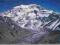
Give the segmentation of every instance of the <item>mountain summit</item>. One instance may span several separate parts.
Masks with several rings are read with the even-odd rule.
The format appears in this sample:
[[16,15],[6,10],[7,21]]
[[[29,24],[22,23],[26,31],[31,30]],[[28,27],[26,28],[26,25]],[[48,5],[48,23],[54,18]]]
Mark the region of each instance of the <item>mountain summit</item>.
[[[38,30],[45,21],[46,23],[45,19],[42,18],[47,18],[53,13],[53,11],[44,9],[40,6],[35,4],[31,4],[29,5],[22,5],[14,7],[13,9],[3,13],[3,17],[4,16],[8,17],[13,21],[19,26],[23,28],[26,28],[34,30]],[[46,19],[46,20],[47,20],[48,19]],[[44,20],[44,21],[43,22],[43,20]]]

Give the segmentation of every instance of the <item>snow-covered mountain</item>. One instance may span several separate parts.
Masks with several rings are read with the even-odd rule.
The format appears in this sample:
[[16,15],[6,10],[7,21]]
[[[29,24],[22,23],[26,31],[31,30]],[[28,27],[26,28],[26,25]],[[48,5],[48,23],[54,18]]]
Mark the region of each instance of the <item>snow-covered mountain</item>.
[[[9,28],[10,31],[13,32],[11,33],[14,36],[12,33],[14,32],[14,30],[17,30],[15,33],[18,31],[19,32],[19,30],[22,30],[25,29],[25,30],[31,31],[31,32],[33,34],[33,33],[36,33],[36,34],[32,35],[33,40],[31,40],[31,38],[29,38],[31,36],[29,35],[27,38],[24,39],[24,40],[27,40],[27,42],[30,42],[31,43],[31,41],[32,41],[32,43],[34,43],[34,41],[36,41],[35,39],[37,39],[38,40],[40,37],[44,36],[45,34],[48,34],[49,31],[54,31],[56,29],[56,30],[60,28],[58,27],[60,25],[60,19],[59,18],[60,18],[60,16],[59,16],[60,14],[55,12],[53,10],[47,10],[48,9],[42,8],[41,6],[35,4],[30,4],[30,5],[20,5],[20,6],[13,7],[13,9],[7,11],[0,14],[0,28],[3,27],[6,28],[6,27]],[[3,33],[5,29],[3,29]],[[12,37],[8,41],[11,40]],[[8,31],[8,29],[6,31]],[[9,36],[7,38],[9,38]],[[29,41],[28,39],[30,39]],[[21,29],[21,28],[23,28]],[[1,29],[0,30],[1,31]],[[47,31],[45,32],[45,31]],[[35,35],[35,37],[34,36]],[[9,34],[10,35],[10,34]],[[39,34],[40,34],[40,35]],[[39,35],[39,36],[38,36]],[[17,36],[16,36],[17,37]],[[36,36],[37,36],[37,37]],[[14,39],[14,38],[13,38]],[[16,38],[15,39],[16,39]]]

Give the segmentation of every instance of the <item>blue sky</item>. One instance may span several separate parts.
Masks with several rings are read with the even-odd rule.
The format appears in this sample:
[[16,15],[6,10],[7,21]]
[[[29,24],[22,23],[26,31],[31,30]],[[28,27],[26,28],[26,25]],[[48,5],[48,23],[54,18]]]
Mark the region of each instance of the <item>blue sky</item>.
[[7,11],[5,10],[13,9],[11,8],[17,5],[26,4],[37,4],[41,5],[41,6],[46,8],[49,9],[59,12],[60,12],[60,0],[0,0],[0,12]]

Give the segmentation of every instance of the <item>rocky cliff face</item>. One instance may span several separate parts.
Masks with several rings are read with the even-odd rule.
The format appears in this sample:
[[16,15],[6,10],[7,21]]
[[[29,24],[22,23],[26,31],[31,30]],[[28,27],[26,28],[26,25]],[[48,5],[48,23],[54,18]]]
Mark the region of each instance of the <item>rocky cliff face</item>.
[[35,43],[42,40],[42,38],[44,38],[48,33],[49,35],[49,32],[53,31],[60,30],[59,26],[60,24],[60,18],[59,20],[60,16],[59,17],[60,14],[57,13],[51,10],[49,10],[45,9],[38,5],[34,4],[29,4],[31,5],[22,5],[14,7],[13,8],[13,9],[7,11],[2,13],[0,16],[0,40],[1,42],[0,43],[9,43],[13,42],[20,43]]

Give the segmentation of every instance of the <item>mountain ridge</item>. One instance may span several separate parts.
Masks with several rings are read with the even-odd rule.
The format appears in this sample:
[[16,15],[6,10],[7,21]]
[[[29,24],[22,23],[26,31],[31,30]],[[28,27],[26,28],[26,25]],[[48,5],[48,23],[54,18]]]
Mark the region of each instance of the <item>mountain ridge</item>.
[[[59,21],[60,19],[59,19],[59,16],[60,14],[58,14],[53,11],[42,8],[41,6],[35,4],[30,4],[30,5],[20,5],[20,6],[13,7],[13,9],[12,10],[8,10],[8,11],[1,13],[1,15],[0,15],[0,25],[2,26],[0,28],[5,26],[5,25],[8,25],[7,27],[4,28],[7,28],[7,30],[6,30],[7,32],[6,33],[10,31],[12,31],[10,32],[9,36],[6,36],[6,40],[8,38],[7,42],[4,43],[10,43],[8,41],[13,41],[19,39],[17,38],[17,35],[20,35],[21,38],[21,35],[22,35],[23,38],[22,43],[34,43],[40,40],[40,39],[42,39],[42,37],[46,36],[48,33],[52,31],[55,31],[56,28],[58,27],[59,28],[58,26],[60,25],[60,22]],[[19,32],[19,34],[16,35],[17,32]],[[21,31],[23,31],[22,34],[20,34],[21,33]],[[24,37],[25,34],[26,34],[27,36]],[[11,29],[8,31],[8,28]],[[0,33],[1,31],[3,32],[2,30],[0,30]],[[14,38],[14,36],[16,36],[16,38]],[[10,38],[8,37],[11,36]],[[29,34],[27,35],[27,33]],[[12,40],[10,40],[11,38]],[[3,28],[2,28],[4,30]],[[22,30],[20,31],[20,30]],[[11,33],[11,32],[13,32]],[[13,35],[11,36],[11,35]],[[27,31],[27,32],[26,31]],[[26,32],[26,33],[25,33]],[[23,33],[24,33],[24,34]],[[7,35],[8,35],[8,34]],[[13,36],[13,37],[12,36]],[[19,37],[19,36],[18,37]],[[4,39],[5,40],[5,39]]]

